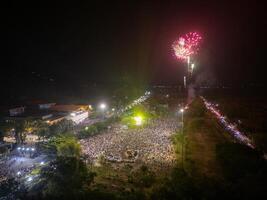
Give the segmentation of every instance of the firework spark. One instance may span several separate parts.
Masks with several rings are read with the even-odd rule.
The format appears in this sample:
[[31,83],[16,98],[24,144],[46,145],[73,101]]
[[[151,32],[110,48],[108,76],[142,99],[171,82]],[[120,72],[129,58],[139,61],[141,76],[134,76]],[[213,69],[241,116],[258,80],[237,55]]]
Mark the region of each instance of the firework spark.
[[196,54],[199,48],[199,44],[202,39],[202,38],[198,33],[194,32],[190,32],[180,37],[178,40],[173,43],[172,47],[174,51],[176,57],[181,60],[185,60],[192,55]]

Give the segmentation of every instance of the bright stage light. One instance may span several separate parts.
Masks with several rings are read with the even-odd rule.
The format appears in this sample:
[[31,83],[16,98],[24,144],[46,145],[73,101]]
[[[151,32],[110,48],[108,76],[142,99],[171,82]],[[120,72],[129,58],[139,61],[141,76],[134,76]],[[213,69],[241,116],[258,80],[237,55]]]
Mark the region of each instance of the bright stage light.
[[143,119],[141,116],[136,116],[135,118],[134,116],[135,124],[138,126],[142,125]]

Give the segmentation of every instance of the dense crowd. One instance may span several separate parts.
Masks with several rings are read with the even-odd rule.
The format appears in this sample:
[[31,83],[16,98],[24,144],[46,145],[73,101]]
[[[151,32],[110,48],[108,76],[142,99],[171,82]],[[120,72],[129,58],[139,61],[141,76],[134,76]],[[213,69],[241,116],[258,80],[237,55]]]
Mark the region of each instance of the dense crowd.
[[[108,160],[114,159],[114,161],[121,162],[141,162],[145,164],[151,165],[155,167],[164,167],[172,165],[175,161],[175,157],[174,150],[172,146],[170,137],[176,130],[179,123],[178,123],[176,118],[165,118],[161,119],[157,119],[151,120],[147,126],[138,128],[131,129],[127,129],[123,128],[120,124],[115,124],[113,127],[99,135],[94,136],[80,141],[82,148],[83,153],[85,154],[90,161],[96,161],[100,156],[104,156]],[[129,154],[131,155],[129,158]]]
[[[35,169],[41,163],[43,163],[43,160],[47,160],[45,155],[41,155],[37,157],[33,158],[22,156],[21,155],[21,154],[16,151],[5,157],[2,157],[0,161],[0,200],[11,199],[16,199],[15,194],[20,188],[18,185],[23,182],[23,181],[27,175],[31,173],[33,169]],[[14,183],[16,182],[17,184]]]

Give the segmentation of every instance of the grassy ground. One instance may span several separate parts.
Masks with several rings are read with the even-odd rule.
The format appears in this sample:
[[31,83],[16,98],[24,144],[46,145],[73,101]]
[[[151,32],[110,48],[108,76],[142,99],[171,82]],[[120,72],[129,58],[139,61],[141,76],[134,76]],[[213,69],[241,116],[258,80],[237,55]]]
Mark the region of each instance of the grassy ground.
[[224,143],[228,141],[228,139],[224,133],[217,127],[212,118],[206,111],[200,99],[194,101],[185,115],[185,124],[184,131],[186,139],[186,143],[185,160],[185,168],[189,173],[193,175],[197,174],[202,175],[207,177],[218,178],[222,178],[221,168],[216,158],[216,146],[221,143]]

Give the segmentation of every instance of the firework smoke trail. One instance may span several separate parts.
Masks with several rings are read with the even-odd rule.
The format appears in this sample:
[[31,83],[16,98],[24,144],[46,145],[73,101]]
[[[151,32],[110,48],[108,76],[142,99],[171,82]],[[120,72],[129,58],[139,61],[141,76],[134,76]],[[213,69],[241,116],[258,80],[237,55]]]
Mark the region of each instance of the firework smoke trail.
[[199,48],[199,44],[202,39],[202,38],[198,33],[194,32],[190,32],[182,36],[176,41],[172,44],[172,47],[177,58],[178,59],[185,61],[189,57],[192,55],[196,54]]

